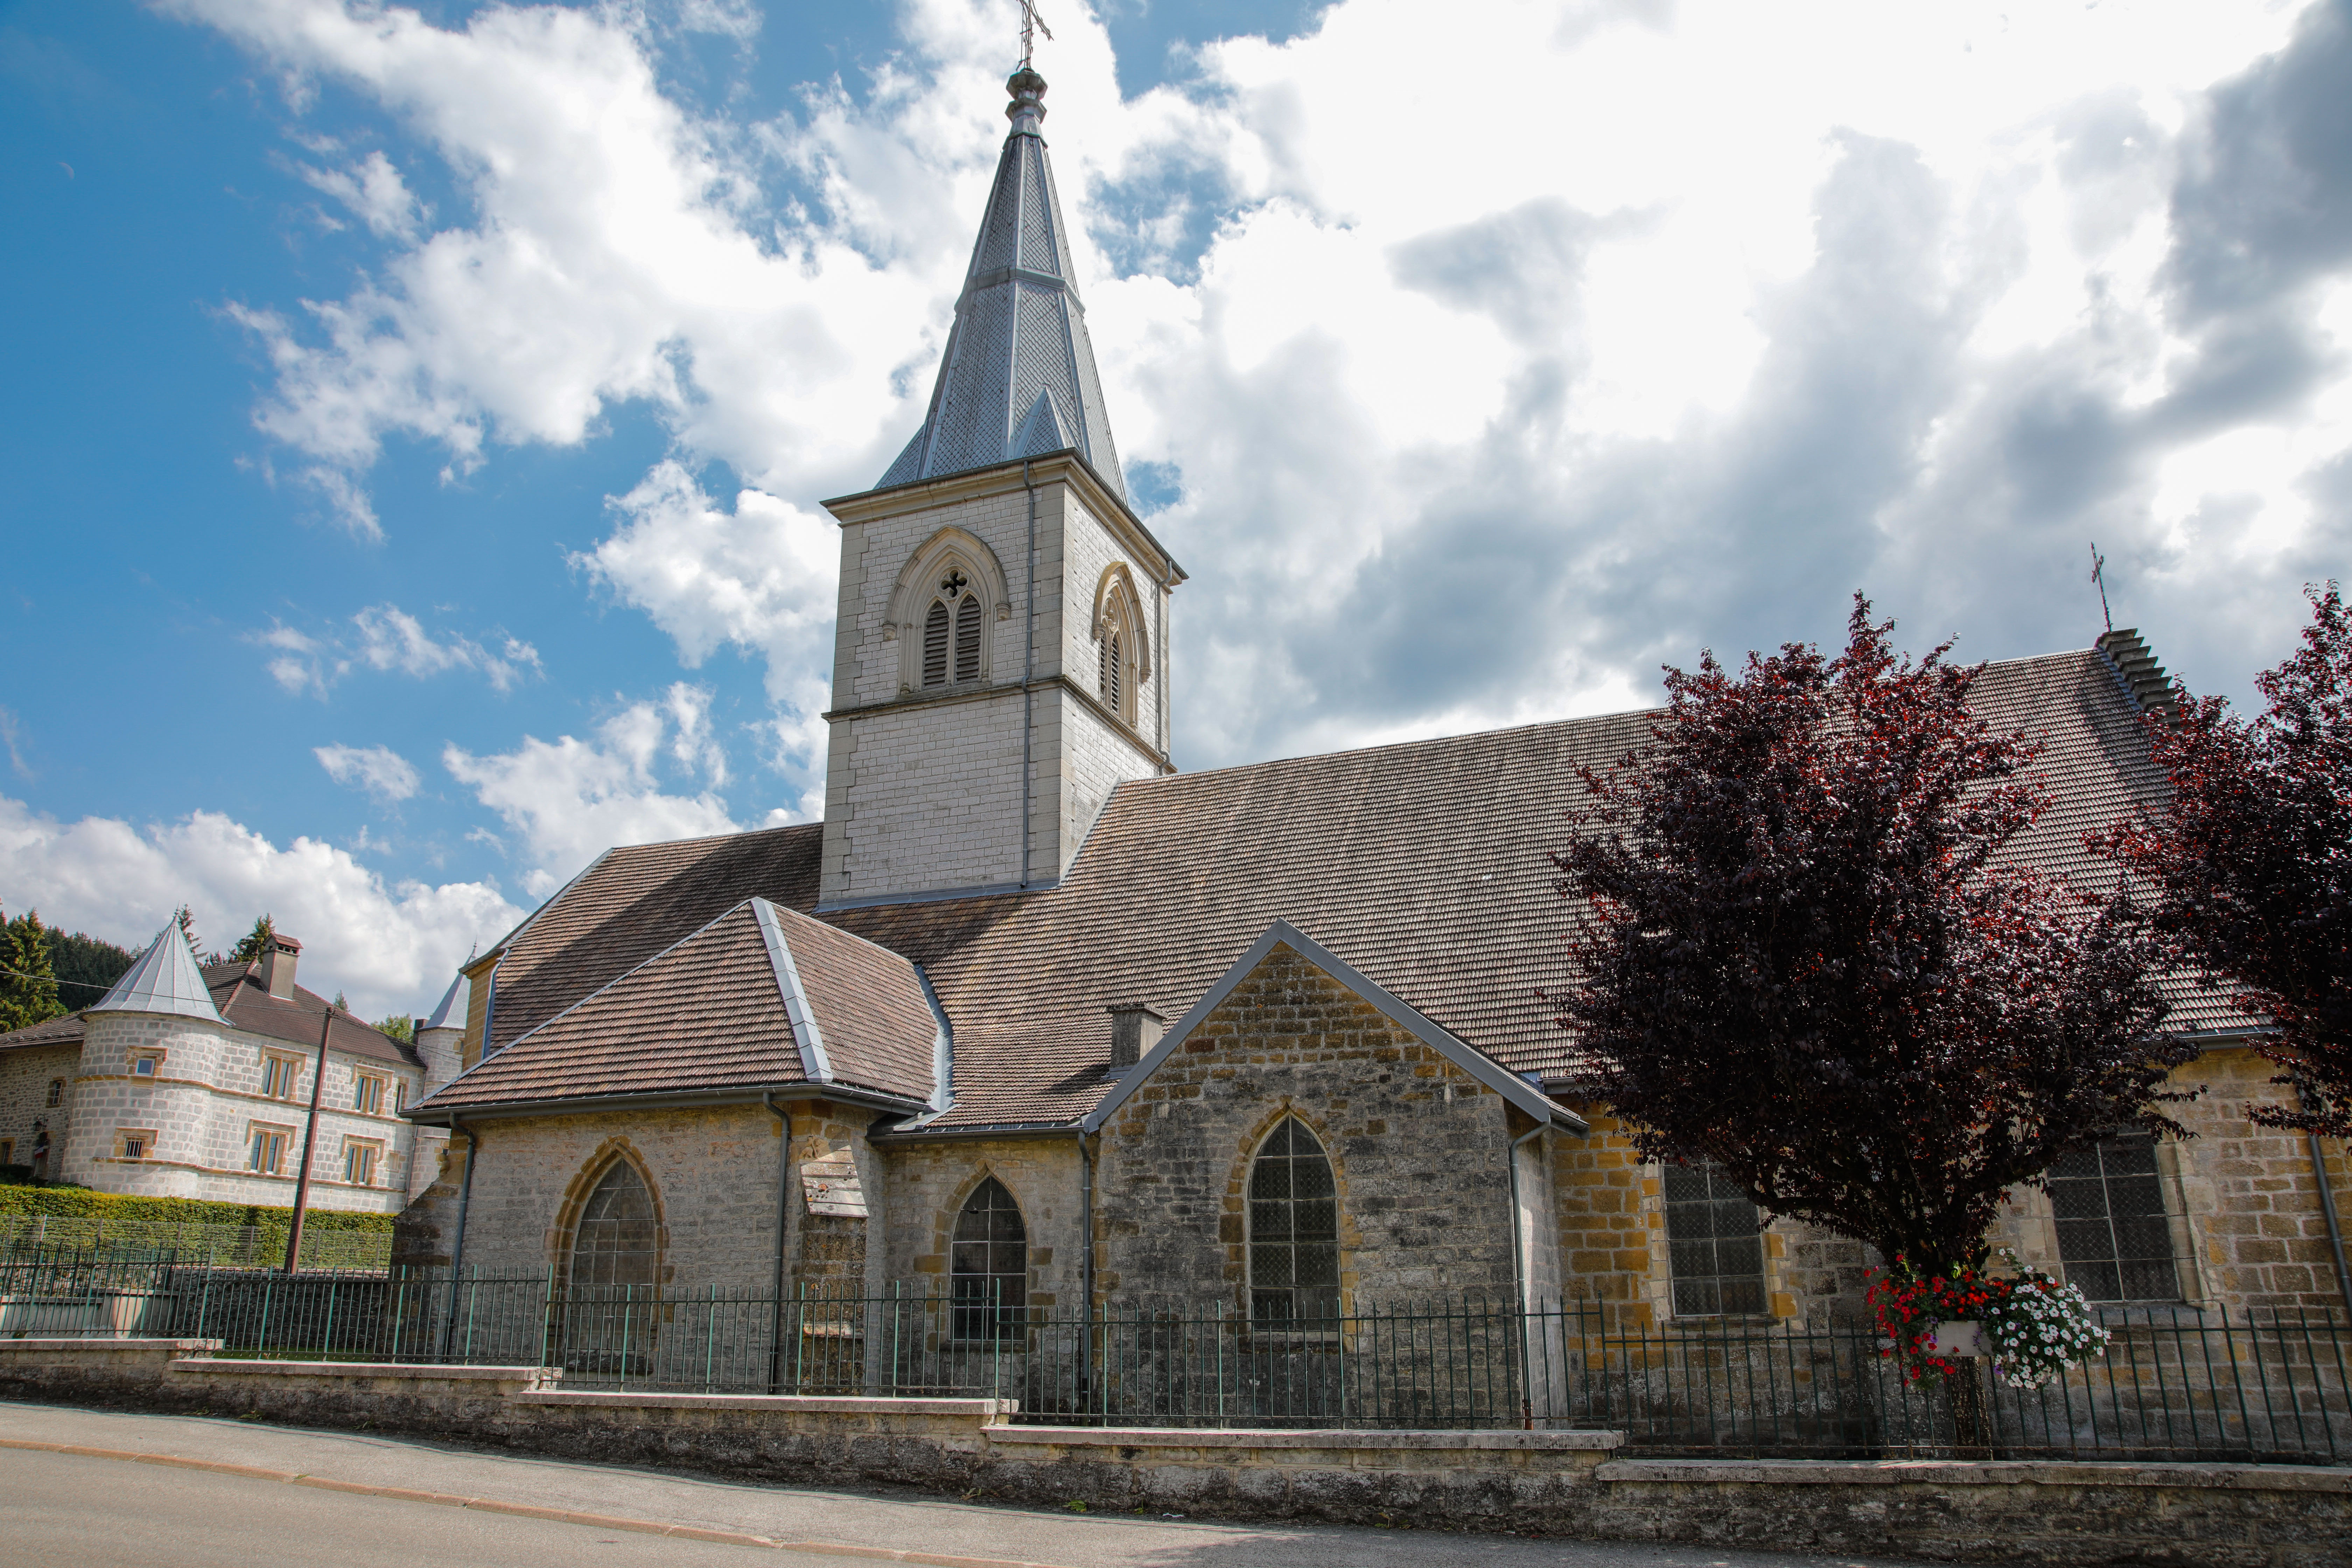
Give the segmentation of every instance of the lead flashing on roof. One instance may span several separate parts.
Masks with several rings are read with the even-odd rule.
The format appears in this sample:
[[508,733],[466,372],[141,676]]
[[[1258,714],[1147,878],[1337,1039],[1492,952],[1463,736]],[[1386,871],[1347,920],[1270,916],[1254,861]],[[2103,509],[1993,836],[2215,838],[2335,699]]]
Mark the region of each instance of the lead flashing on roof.
[[934,1088],[931,1104],[934,1113],[944,1114],[953,1104],[953,1048],[952,1026],[922,965],[909,961],[933,1017],[936,1028],[934,1046]]
[[1094,1134],[1277,944],[1292,949],[1539,1123],[1560,1127],[1581,1135],[1590,1130],[1583,1119],[1419,1014],[1286,921],[1277,919],[1173,1026],[1112,1089],[1078,1126],[1084,1134]]
[[757,895],[750,900],[801,1057],[804,1079],[814,1084],[829,1084],[833,1078],[820,1029],[772,903]]
[[1046,891],[1059,886],[1059,880],[1034,880],[1026,884],[1013,882],[910,892],[894,892],[821,901],[814,907],[813,913],[819,914],[880,906],[926,903],[1026,892]]

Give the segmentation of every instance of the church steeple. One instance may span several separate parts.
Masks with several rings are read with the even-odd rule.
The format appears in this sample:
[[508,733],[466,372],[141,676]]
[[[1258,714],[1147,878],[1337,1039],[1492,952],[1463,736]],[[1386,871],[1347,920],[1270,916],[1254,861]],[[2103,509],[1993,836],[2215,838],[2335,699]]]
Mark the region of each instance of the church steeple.
[[1076,269],[1041,128],[1046,83],[1025,61],[1007,82],[1011,124],[924,424],[878,483],[884,489],[1074,447],[1121,502],[1127,497],[1076,281]]

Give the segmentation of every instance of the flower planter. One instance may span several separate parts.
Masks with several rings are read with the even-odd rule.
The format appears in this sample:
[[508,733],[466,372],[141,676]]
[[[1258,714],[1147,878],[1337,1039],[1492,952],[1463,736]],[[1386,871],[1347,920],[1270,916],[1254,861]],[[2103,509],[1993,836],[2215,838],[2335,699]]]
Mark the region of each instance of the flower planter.
[[1974,1321],[1943,1321],[1936,1325],[1932,1349],[1936,1355],[1947,1358],[1978,1358],[1989,1356],[1991,1352],[1985,1340],[1982,1322]]

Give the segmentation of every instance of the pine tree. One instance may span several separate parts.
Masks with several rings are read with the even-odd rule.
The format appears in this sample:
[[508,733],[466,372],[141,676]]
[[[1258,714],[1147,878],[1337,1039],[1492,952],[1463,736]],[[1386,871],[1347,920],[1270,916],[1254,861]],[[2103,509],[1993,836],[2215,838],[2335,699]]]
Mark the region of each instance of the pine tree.
[[68,1010],[60,1004],[46,929],[36,911],[0,923],[0,1032],[13,1031],[61,1016]]
[[230,962],[245,963],[261,963],[269,953],[274,937],[274,923],[271,914],[265,912],[258,917],[250,931],[240,940],[229,956]]

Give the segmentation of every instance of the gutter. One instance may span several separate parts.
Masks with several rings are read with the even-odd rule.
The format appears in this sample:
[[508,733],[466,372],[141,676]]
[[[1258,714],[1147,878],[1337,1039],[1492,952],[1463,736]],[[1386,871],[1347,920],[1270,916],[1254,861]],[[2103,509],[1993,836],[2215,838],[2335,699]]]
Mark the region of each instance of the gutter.
[[761,1104],[769,1093],[788,1100],[821,1098],[908,1115],[917,1114],[928,1109],[922,1100],[831,1083],[793,1083],[711,1090],[486,1103],[450,1108],[417,1107],[403,1114],[422,1125],[456,1125],[457,1117],[477,1120],[578,1114],[612,1110],[643,1110]]
[[1083,1303],[1082,1330],[1079,1343],[1078,1392],[1082,1410],[1091,1395],[1092,1329],[1095,1309],[1096,1250],[1094,1219],[1094,1163],[1084,1127],[1077,1131],[1077,1146],[1080,1163],[1082,1300]]

